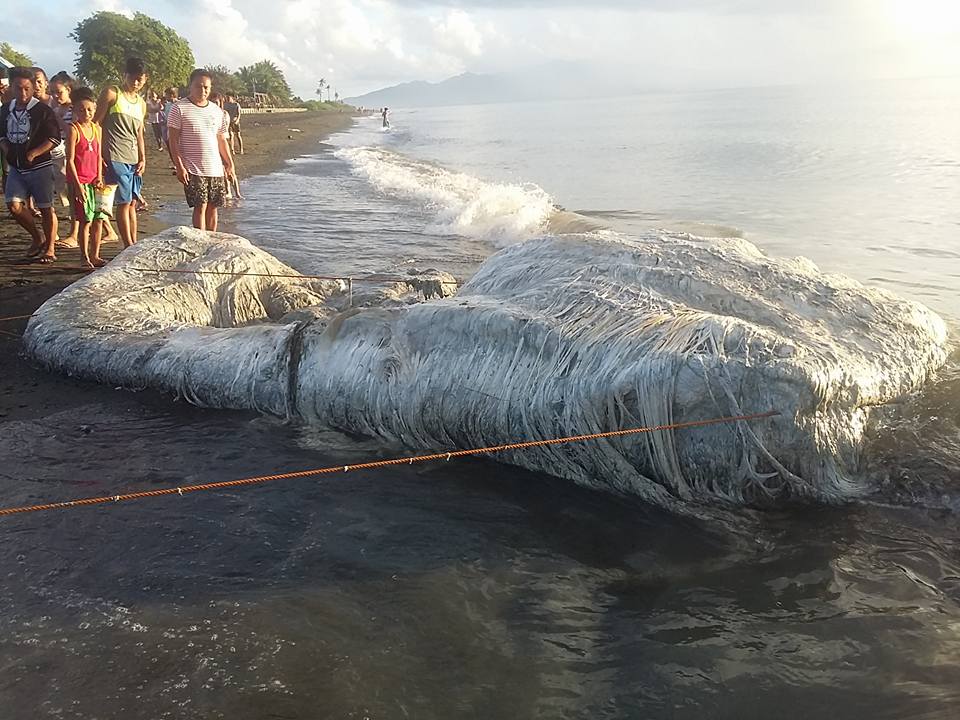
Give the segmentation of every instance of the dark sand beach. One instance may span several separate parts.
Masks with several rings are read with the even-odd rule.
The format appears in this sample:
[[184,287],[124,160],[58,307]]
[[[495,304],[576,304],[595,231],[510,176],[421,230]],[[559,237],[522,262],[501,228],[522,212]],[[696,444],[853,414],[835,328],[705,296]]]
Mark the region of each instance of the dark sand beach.
[[[865,455],[876,471],[864,476],[893,501],[722,511],[715,522],[676,515],[635,498],[588,490],[571,482],[481,458],[392,467],[0,517],[0,720],[43,717],[199,720],[246,718],[332,719],[709,718],[947,718],[960,707],[960,580],[957,484],[958,377],[954,360],[942,379],[903,404]],[[544,204],[539,189],[481,180],[513,167],[519,179],[546,182],[573,208],[625,208],[589,216],[638,228],[678,197],[697,198],[695,212],[672,217],[720,218],[734,195],[748,228],[781,208],[784,233],[791,256],[860,246],[859,265],[896,268],[898,277],[924,283],[921,267],[937,268],[936,284],[908,285],[913,293],[957,305],[945,290],[949,259],[932,225],[917,235],[919,261],[878,251],[886,214],[868,228],[866,200],[848,230],[828,241],[842,213],[794,192],[810,175],[779,174],[825,137],[826,167],[895,208],[900,207],[872,178],[896,179],[904,157],[926,168],[935,154],[919,140],[907,156],[889,151],[889,143],[851,144],[864,134],[862,113],[832,137],[826,125],[798,123],[792,109],[765,88],[721,97],[644,96],[611,102],[610,112],[589,114],[578,104],[464,106],[396,116],[395,132],[381,137],[378,122],[358,123],[343,146],[373,146],[354,163],[328,152],[247,185],[245,207],[225,222],[301,268],[401,271],[415,265],[468,272],[492,252],[488,231],[506,227],[509,240],[523,236],[514,219]],[[43,372],[20,358],[23,320],[0,324],[0,507],[24,506],[347,465],[410,453],[396,444],[246,411],[204,410],[163,392],[121,390]],[[28,243],[11,219],[0,218],[0,316],[27,314],[81,274],[77,250],[64,250],[53,267],[15,265]],[[348,115],[247,117],[241,175],[270,173],[292,156],[313,154],[324,134],[347,127]],[[182,194],[162,157],[151,156],[145,192],[153,210],[140,216],[142,236],[189,218]],[[952,169],[946,161],[916,189],[949,185]],[[634,176],[619,167],[626,146],[644,159]],[[557,147],[576,172],[575,184],[563,189]],[[906,213],[885,231],[888,239],[917,223]],[[945,224],[954,219],[934,202],[923,211]],[[890,122],[900,128],[902,105],[891,104]],[[824,182],[838,204],[853,197]],[[925,113],[947,128],[954,115]],[[581,137],[600,154],[576,152]],[[477,177],[459,171],[481,158]],[[400,198],[380,189],[392,177]],[[776,192],[752,200],[759,184]],[[774,175],[757,175],[760,158]]]
[[[27,319],[0,322],[0,420],[37,419],[49,413],[92,402],[128,402],[131,396],[125,393],[111,393],[102,387],[49,374],[33,367],[20,356],[20,336],[26,326]],[[42,303],[87,272],[81,268],[78,249],[58,248],[58,260],[54,265],[25,264],[23,257],[29,241],[25,233],[5,211],[0,219],[0,317],[27,315],[37,309]],[[310,153],[326,135],[349,127],[351,115],[327,112],[247,115],[244,119],[243,132],[246,153],[236,159],[240,178],[266,174],[281,168],[286,160]],[[144,192],[151,210],[139,214],[139,235],[146,238],[168,226],[156,217],[156,211],[173,209],[181,215],[186,225],[190,221],[181,186],[172,171],[167,157],[154,149],[148,137],[148,156]],[[103,245],[103,258],[110,259],[120,251],[120,245],[115,241]],[[60,237],[67,235],[65,213],[61,212]]]

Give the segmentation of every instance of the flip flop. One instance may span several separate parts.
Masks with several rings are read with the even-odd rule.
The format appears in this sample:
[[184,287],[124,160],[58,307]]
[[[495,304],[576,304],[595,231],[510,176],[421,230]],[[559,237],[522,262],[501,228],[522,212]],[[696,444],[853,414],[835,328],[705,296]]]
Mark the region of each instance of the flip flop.
[[56,256],[46,255],[42,255],[35,261],[41,264],[51,264],[56,261]]

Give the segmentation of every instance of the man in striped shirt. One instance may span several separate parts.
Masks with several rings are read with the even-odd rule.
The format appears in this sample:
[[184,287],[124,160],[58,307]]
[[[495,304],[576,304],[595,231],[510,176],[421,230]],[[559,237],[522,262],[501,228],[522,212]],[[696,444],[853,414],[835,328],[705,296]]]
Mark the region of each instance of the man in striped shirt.
[[210,72],[197,68],[190,74],[189,95],[174,104],[167,120],[170,153],[175,164],[178,178],[184,184],[187,203],[193,210],[193,226],[198,229],[216,231],[218,222],[218,208],[223,205],[226,193],[226,181],[234,176],[233,162],[227,139],[228,117],[217,104],[209,101],[212,84]]

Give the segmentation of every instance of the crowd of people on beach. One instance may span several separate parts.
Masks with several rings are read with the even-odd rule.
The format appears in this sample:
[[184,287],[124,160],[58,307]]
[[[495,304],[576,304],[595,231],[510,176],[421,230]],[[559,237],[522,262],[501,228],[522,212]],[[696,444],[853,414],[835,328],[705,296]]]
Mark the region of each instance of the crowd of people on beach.
[[[13,67],[0,77],[0,155],[4,200],[12,216],[31,238],[25,260],[48,265],[56,260],[56,247],[79,247],[82,263],[89,269],[105,265],[99,251],[102,241],[117,237],[124,247],[137,243],[138,211],[147,208],[143,192],[148,124],[158,151],[165,152],[181,184],[197,229],[217,230],[219,209],[231,198],[241,198],[233,154],[242,154],[241,107],[236,96],[214,93],[212,73],[196,68],[186,80],[185,94],[175,87],[144,92],[149,80],[148,68],[140,58],[129,58],[124,65],[121,84],[105,86],[99,93],[75,81],[65,70],[49,78],[40,67]],[[57,206],[70,209],[71,233],[59,240]]]

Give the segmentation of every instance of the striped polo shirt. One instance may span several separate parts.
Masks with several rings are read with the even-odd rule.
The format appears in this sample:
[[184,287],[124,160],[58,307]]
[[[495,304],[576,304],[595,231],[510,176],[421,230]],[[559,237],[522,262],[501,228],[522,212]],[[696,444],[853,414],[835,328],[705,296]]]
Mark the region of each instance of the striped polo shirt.
[[225,172],[217,141],[218,135],[226,135],[228,128],[228,116],[217,104],[208,101],[206,105],[198,106],[188,98],[183,98],[174,104],[167,119],[168,129],[179,129],[180,156],[189,174],[207,177],[223,177]]

